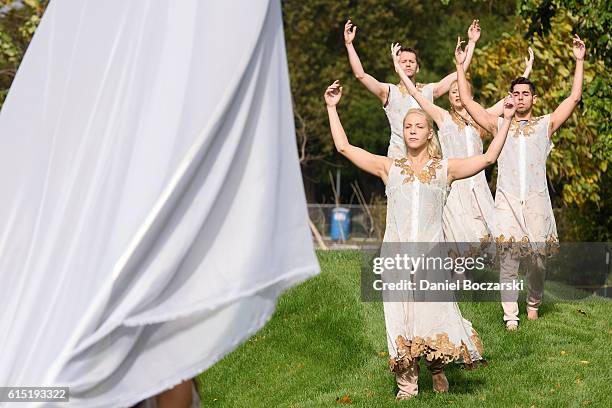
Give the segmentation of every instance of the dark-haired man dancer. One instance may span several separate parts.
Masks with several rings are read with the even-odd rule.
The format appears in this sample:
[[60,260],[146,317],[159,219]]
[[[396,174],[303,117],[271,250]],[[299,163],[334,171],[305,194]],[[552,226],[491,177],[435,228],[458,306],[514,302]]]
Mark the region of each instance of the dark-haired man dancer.
[[[495,213],[500,233],[496,238],[497,242],[511,244],[509,250],[502,253],[500,276],[502,283],[517,280],[520,256],[529,253],[534,268],[530,268],[527,278],[528,293],[527,300],[528,320],[535,320],[538,316],[538,308],[542,300],[544,281],[543,262],[547,247],[558,242],[557,232],[546,180],[546,160],[553,146],[551,136],[570,116],[581,99],[585,50],[584,42],[576,35],[573,40],[573,52],[576,64],[571,93],[551,114],[533,117],[532,110],[537,98],[534,84],[526,78],[520,77],[511,82],[510,91],[517,105],[517,110],[498,162],[498,175],[495,202]],[[495,135],[501,123],[498,117],[489,113],[472,99],[462,65],[466,57],[461,45],[462,41],[458,39],[455,55],[460,97],[467,111],[478,124]],[[518,295],[517,291],[502,291],[502,305],[507,329],[513,331],[517,329],[519,320]]]
[[[390,124],[391,134],[388,156],[394,158],[405,157],[406,153],[405,143],[403,137],[403,120],[406,113],[410,108],[420,108],[419,104],[409,93],[407,89],[401,82],[397,85],[380,82],[375,78],[365,72],[353,44],[357,28],[349,19],[344,26],[344,40],[352,70],[357,79],[373,94],[380,99]],[[428,100],[432,101],[442,95],[447,93],[452,83],[457,79],[455,71],[436,83],[422,84],[416,84],[416,76],[420,68],[418,54],[415,49],[401,47],[400,52],[400,65],[408,77]],[[468,69],[475,45],[480,36],[480,28],[478,20],[473,20],[468,30],[469,43],[467,49],[467,55],[463,66]]]

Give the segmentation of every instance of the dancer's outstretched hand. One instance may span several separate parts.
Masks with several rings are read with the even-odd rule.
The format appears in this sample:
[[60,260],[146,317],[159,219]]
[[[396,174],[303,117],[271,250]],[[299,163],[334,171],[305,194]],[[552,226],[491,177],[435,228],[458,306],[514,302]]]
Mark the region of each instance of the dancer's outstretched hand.
[[578,35],[575,35],[573,39],[573,53],[574,55],[577,60],[582,60],[584,59],[586,50],[584,41],[581,40]]
[[351,20],[350,19],[345,23],[344,32],[344,40],[345,44],[350,44],[352,43],[354,39],[356,34],[357,26],[353,24]]
[[395,71],[399,74],[401,70],[402,71],[399,60],[400,60],[399,51],[400,53],[401,45],[398,43],[392,43],[391,46],[391,54],[394,65]]
[[457,65],[462,65],[465,60],[466,56],[466,52],[462,48],[462,44],[466,41],[461,41],[461,37],[458,37],[455,52],[455,60]]
[[341,98],[342,92],[342,88],[340,84],[339,80],[335,80],[326,90],[324,96],[325,101],[327,106],[336,106],[339,102]]
[[503,104],[503,109],[504,107],[503,115],[505,119],[512,119],[515,113],[517,106],[512,95],[510,94],[504,99]]
[[468,30],[468,41],[476,43],[479,39],[481,34],[481,30],[478,19],[474,19],[476,20],[473,20]]
[[531,47],[529,47],[528,50],[529,57],[527,57],[525,58],[526,66],[531,70],[533,66],[534,58],[534,53]]
[[528,51],[529,56],[524,58],[526,64],[524,73],[522,76],[526,78],[528,77],[532,70],[534,59],[534,53],[531,47],[530,48],[529,46]]

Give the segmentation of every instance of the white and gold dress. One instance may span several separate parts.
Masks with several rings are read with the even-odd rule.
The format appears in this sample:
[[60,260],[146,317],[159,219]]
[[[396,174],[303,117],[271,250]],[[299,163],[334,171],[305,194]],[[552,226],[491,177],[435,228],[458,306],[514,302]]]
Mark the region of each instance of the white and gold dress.
[[[494,201],[485,176],[485,171],[483,170],[470,178],[454,181],[445,205],[443,215],[443,228],[446,241],[451,242],[478,243],[481,239],[496,235],[494,223]],[[463,158],[483,153],[483,146],[480,129],[475,123],[465,121],[453,110],[449,113],[445,111],[438,135],[444,158]]]
[[[422,356],[428,361],[438,360],[444,363],[455,362],[471,368],[484,361],[482,357],[483,350],[479,337],[469,321],[463,318],[456,302],[426,302],[410,301],[411,293],[406,293],[404,301],[383,302],[391,370],[395,372],[418,363],[418,358]],[[443,241],[442,217],[448,190],[447,185],[447,159],[432,158],[418,174],[413,171],[407,158],[395,159],[390,169],[386,189],[387,201],[387,218],[383,245],[400,242],[407,243],[435,243]]]
[[[497,188],[495,200],[495,214],[498,233],[495,237],[498,247],[502,249],[500,268],[500,281],[509,282],[518,279],[518,271],[521,257],[528,256],[534,267],[529,269],[527,275],[527,306],[536,310],[542,301],[544,285],[544,257],[555,251],[558,244],[556,224],[547,185],[546,168],[546,160],[554,145],[548,135],[550,114],[523,121],[512,121],[505,143],[498,160],[498,169]],[[504,321],[518,321],[518,292],[502,292],[502,304],[504,312]],[[498,124],[499,128],[503,121],[500,117]]]

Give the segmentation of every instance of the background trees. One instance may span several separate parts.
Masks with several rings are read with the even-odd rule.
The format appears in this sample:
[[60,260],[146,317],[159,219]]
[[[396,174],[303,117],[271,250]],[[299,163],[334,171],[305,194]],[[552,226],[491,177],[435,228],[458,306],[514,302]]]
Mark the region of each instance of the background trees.
[[[305,3],[288,0],[283,2],[286,37],[299,144],[304,147],[302,167],[309,201],[332,201],[327,172],[340,168],[345,180],[358,180],[367,196],[385,194],[380,181],[357,170],[334,152],[321,95],[324,88],[335,79],[341,79],[346,96],[338,110],[352,142],[374,152],[385,154],[389,136],[388,123],[378,100],[369,94],[352,76],[343,43],[342,28],[347,18],[351,18],[358,27],[355,45],[366,71],[382,81],[397,82],[388,53],[389,43],[395,41],[419,48],[423,65],[417,79],[421,82],[436,81],[453,70],[452,56],[457,35],[466,36],[466,30],[472,18],[480,18],[483,32],[470,70],[477,97],[484,105],[492,104],[505,94],[512,79],[522,73],[527,47],[532,46],[536,55],[532,78],[538,86],[539,100],[535,114],[549,113],[570,93],[574,64],[571,49],[571,36],[577,32],[587,43],[587,57],[583,101],[572,117],[553,137],[556,146],[548,162],[549,185],[562,240],[610,241],[612,216],[609,203],[610,177],[607,171],[612,151],[610,120],[612,109],[610,75],[606,69],[612,51],[609,30],[612,13],[610,4],[603,0],[589,1],[538,0],[508,1],[449,1],[431,2],[414,0],[392,1],[363,0],[359,1],[312,0]],[[346,181],[342,192],[345,203],[350,199],[351,192]],[[436,103],[447,107],[446,97],[441,97]],[[492,188],[496,178],[490,176]]]
[[[344,159],[335,153],[327,125],[327,118],[322,99],[323,90],[336,78],[342,82],[345,95],[339,109],[342,120],[352,142],[374,152],[386,154],[390,132],[386,117],[379,101],[365,90],[353,76],[347,59],[343,39],[343,26],[349,17],[358,27],[355,45],[366,71],[381,81],[398,82],[389,53],[390,42],[397,42],[418,48],[422,62],[418,82],[436,81],[454,70],[453,54],[457,35],[466,36],[468,27],[473,18],[479,18],[484,29],[479,46],[498,38],[502,32],[511,30],[515,19],[515,0],[444,2],[418,0],[339,0],[311,0],[307,1],[285,0],[283,6],[286,39],[299,147],[306,146],[302,155],[302,167],[308,199],[312,202],[332,201],[328,172],[341,168],[343,180],[358,180],[369,199],[371,195],[384,195],[384,190],[380,181],[357,170]],[[352,193],[348,182],[344,182],[342,191],[345,202],[349,200]],[[441,97],[437,102],[444,104],[447,98]]]
[[[570,91],[574,63],[570,48],[572,34],[577,32],[587,43],[587,56],[583,101],[572,117],[553,138],[556,146],[548,162],[549,185],[562,240],[610,240],[612,228],[609,194],[612,188],[608,167],[612,156],[612,135],[610,120],[612,116],[612,86],[608,69],[612,48],[609,34],[612,17],[612,4],[605,0],[439,0],[283,0],[282,4],[299,152],[307,195],[310,202],[329,202],[333,201],[328,172],[341,168],[343,181],[341,194],[344,202],[348,202],[353,194],[348,181],[358,180],[367,198],[385,196],[380,181],[357,170],[334,151],[322,98],[323,90],[335,79],[341,79],[346,94],[339,108],[341,117],[352,142],[374,152],[385,154],[390,133],[386,117],[378,100],[368,93],[352,75],[344,48],[342,30],[346,19],[350,18],[359,26],[355,45],[366,71],[382,81],[397,82],[388,50],[390,43],[396,41],[419,49],[422,62],[419,83],[439,80],[454,69],[453,50],[458,34],[465,38],[468,25],[473,18],[480,19],[483,32],[470,70],[476,96],[483,104],[491,104],[505,94],[511,79],[522,72],[527,46],[533,46],[536,56],[532,78],[538,86],[539,98],[535,114],[550,112]],[[4,99],[19,64],[48,0],[0,0],[0,103]],[[448,106],[446,97],[436,100],[441,106]]]

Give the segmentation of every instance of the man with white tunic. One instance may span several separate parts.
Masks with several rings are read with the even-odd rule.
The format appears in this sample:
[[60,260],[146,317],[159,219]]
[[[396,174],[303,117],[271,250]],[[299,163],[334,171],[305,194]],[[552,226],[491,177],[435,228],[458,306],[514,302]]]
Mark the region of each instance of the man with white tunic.
[[[518,270],[521,256],[529,255],[532,264],[527,276],[527,304],[528,320],[538,319],[538,308],[542,301],[544,281],[544,257],[558,241],[556,226],[546,180],[546,160],[553,146],[551,137],[570,116],[581,99],[584,66],[585,44],[576,34],[573,40],[573,52],[576,64],[571,93],[552,113],[537,117],[532,116],[532,108],[537,99],[534,84],[526,78],[520,77],[511,82],[510,91],[517,104],[517,111],[499,160],[497,187],[495,202],[495,213],[499,235],[495,237],[497,242],[503,249],[500,268],[500,281],[510,282],[518,279]],[[459,40],[455,51],[460,97],[465,107],[475,121],[493,134],[497,133],[500,122],[498,117],[489,113],[472,99],[462,65],[465,55]],[[518,292],[502,292],[502,305],[507,329],[513,331],[517,329],[519,319]]]
[[[403,137],[403,120],[407,111],[412,108],[421,108],[418,102],[410,95],[408,90],[401,82],[397,84],[383,83],[365,72],[353,44],[357,28],[349,19],[344,28],[344,40],[352,70],[356,78],[374,95],[380,100],[387,116],[391,130],[390,143],[387,156],[394,158],[403,158],[406,154],[405,145]],[[430,102],[447,93],[451,85],[457,79],[457,74],[454,72],[435,83],[424,84],[416,83],[416,75],[420,69],[420,63],[417,50],[409,47],[402,47],[399,52],[401,68],[416,87]],[[473,20],[468,30],[469,43],[467,49],[467,57],[464,63],[464,69],[468,69],[476,43],[480,36],[480,28],[478,20]]]

